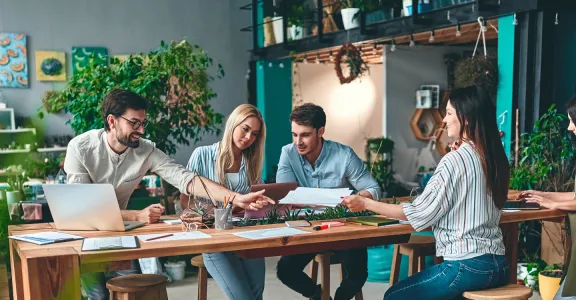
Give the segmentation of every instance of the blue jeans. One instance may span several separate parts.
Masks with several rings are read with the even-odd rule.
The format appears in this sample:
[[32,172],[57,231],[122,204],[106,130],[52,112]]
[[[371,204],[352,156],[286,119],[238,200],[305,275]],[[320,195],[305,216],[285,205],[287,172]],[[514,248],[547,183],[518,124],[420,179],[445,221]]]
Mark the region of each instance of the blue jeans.
[[207,253],[203,254],[204,263],[207,270],[230,300],[262,300],[265,282],[265,261],[263,258],[253,259],[244,259],[238,256],[233,252],[223,252],[219,253]]
[[508,283],[508,278],[509,266],[505,256],[501,255],[485,254],[474,258],[455,261],[445,261],[441,264],[426,269],[394,285],[387,290],[384,296],[384,300],[394,300],[399,299],[403,300],[410,299],[444,300],[449,299],[459,298],[463,292],[467,291],[488,289],[504,285]]
[[109,279],[120,276],[135,274],[139,274],[141,273],[137,259],[132,261],[131,269],[127,270],[121,270],[109,272],[87,273],[81,273],[81,285],[85,293],[89,300],[108,300],[110,295],[109,291],[106,287],[106,281]]

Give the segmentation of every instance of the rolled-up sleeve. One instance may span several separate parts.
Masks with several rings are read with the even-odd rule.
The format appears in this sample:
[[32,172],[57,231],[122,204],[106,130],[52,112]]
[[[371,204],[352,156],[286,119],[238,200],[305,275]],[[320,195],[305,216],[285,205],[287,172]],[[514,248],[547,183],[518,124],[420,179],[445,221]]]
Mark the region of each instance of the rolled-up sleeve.
[[289,155],[285,146],[281,153],[278,165],[278,169],[276,175],[276,182],[278,183],[293,182],[297,182],[297,179],[290,161]]
[[352,149],[349,149],[348,159],[348,163],[346,167],[346,175],[347,179],[352,186],[358,191],[365,190],[369,192],[372,196],[374,200],[378,200],[381,193],[381,189],[378,183],[372,176],[366,167],[363,161],[356,155]]
[[70,142],[67,148],[64,164],[64,170],[67,175],[67,182],[81,184],[92,183],[91,179],[81,157],[80,158],[81,149],[79,149],[80,145],[74,142]]
[[455,182],[453,178],[456,168],[444,157],[440,162],[435,172],[427,184],[422,194],[417,197],[412,203],[403,203],[403,210],[411,226],[417,231],[421,231],[429,227],[436,225],[439,220],[448,212],[453,200],[454,186]]
[[188,185],[192,180],[194,176],[194,173],[183,166],[179,164],[175,163],[175,161],[159,149],[155,148],[154,149],[150,156],[151,162],[151,171],[159,175],[163,179],[175,187],[177,187],[182,194],[188,195],[187,189]]

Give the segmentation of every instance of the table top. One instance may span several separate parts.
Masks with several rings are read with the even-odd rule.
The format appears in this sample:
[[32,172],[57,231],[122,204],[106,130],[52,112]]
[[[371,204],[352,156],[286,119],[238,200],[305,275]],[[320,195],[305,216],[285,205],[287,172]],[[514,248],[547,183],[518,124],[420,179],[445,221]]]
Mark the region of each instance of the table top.
[[[286,237],[252,240],[236,236],[231,233],[262,229],[286,227],[282,224],[239,227],[229,230],[202,229],[201,231],[212,236],[212,238],[204,239],[170,241],[140,242],[141,247],[136,249],[130,249],[99,251],[82,251],[82,241],[74,241],[44,245],[40,245],[14,240],[15,248],[22,257],[40,257],[57,256],[59,252],[68,253],[75,251],[80,258],[81,264],[85,264],[133,259],[147,257],[153,257],[215,252],[250,250],[248,251],[279,250],[293,248],[300,248],[313,245],[315,250],[320,246],[328,247],[339,243],[343,246],[355,247],[354,241],[363,241],[356,247],[388,243],[403,242],[398,237],[408,238],[410,233],[415,232],[410,225],[400,224],[378,227],[362,225],[355,223],[347,222],[346,226],[332,228],[314,232],[311,227],[297,228],[310,233]],[[130,236],[146,234],[182,232],[181,224],[171,225],[162,223],[148,225],[125,232],[95,231],[60,231],[85,237],[101,237]],[[566,213],[556,210],[541,209],[502,213],[501,224],[513,223],[529,220],[542,220],[561,219]],[[57,231],[53,223],[40,223],[9,226],[9,235],[18,235],[49,231]],[[312,222],[314,227],[323,221]]]

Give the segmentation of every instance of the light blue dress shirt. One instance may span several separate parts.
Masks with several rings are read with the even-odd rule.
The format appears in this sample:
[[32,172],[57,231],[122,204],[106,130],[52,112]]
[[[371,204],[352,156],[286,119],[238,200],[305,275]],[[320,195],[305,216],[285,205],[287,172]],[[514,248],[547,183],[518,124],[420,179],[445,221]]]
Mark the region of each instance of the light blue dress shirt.
[[298,152],[295,144],[290,144],[283,147],[280,158],[276,178],[276,182],[280,183],[285,182],[297,182],[299,186],[304,187],[335,188],[350,188],[358,191],[365,190],[371,193],[374,199],[379,199],[381,190],[376,180],[371,176],[364,163],[355,153],[350,147],[333,141],[323,140],[323,144],[321,152],[316,162],[315,168],[302,156]]

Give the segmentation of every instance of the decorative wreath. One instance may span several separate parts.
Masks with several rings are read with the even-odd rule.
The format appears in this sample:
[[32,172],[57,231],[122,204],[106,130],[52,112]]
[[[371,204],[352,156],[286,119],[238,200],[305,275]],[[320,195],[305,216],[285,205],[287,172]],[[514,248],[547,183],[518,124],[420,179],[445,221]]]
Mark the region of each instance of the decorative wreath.
[[[369,71],[369,68],[362,58],[361,52],[351,43],[345,43],[340,49],[335,57],[335,70],[341,84],[349,83],[362,76],[365,72]],[[342,57],[344,56],[348,57],[345,63],[347,63],[349,67],[350,73],[348,77],[344,77],[342,70]]]

